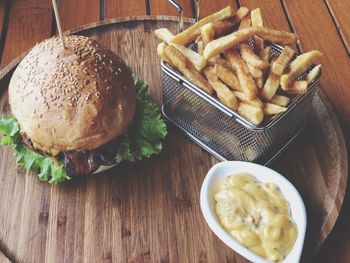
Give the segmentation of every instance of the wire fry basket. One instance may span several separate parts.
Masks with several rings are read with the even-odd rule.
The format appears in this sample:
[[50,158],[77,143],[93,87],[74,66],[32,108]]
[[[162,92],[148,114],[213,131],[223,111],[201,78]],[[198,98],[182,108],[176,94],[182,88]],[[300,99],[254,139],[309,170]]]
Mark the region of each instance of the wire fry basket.
[[[267,165],[280,155],[283,150],[294,140],[304,127],[321,74],[309,85],[307,93],[296,96],[292,99],[288,106],[286,111],[266,120],[261,124],[257,126],[252,124],[237,113],[224,105],[217,99],[206,93],[186,79],[169,65],[161,60],[163,95],[162,115],[170,122],[179,128],[191,139],[220,160],[236,160],[254,162]],[[284,48],[278,44],[271,43],[271,56],[278,56]],[[310,71],[312,67],[306,71],[298,79],[302,78]],[[251,48],[254,42],[250,41]]]

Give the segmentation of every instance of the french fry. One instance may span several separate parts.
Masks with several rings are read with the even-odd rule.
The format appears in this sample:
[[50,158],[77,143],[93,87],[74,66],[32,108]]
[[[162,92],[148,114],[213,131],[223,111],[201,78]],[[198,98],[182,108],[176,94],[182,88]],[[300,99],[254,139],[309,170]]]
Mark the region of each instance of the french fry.
[[202,75],[197,71],[196,71],[194,67],[188,67],[190,68],[185,68],[183,72],[184,76],[191,82],[209,94],[213,95],[213,89]]
[[230,20],[225,20],[221,21],[218,21],[214,23],[213,22],[213,26],[215,33],[215,37],[218,37],[224,35],[228,33],[231,33],[234,29],[234,28],[237,23],[233,22]]
[[258,125],[262,122],[264,118],[264,114],[262,108],[256,107],[246,103],[244,103],[243,102],[239,104],[238,109],[238,113],[245,118],[251,122],[256,125]]
[[225,52],[225,55],[228,60],[236,71],[240,86],[243,92],[245,92],[249,100],[255,99],[257,95],[258,90],[257,88],[254,80],[250,74],[249,69],[246,64],[240,56],[237,51],[232,49]]
[[239,31],[241,29],[247,28],[251,26],[251,19],[249,15],[245,17],[244,17],[241,22],[239,27]]
[[189,60],[193,65],[196,69],[196,70],[201,71],[206,65],[206,61],[203,57],[203,56],[196,52],[184,46],[175,44],[172,44],[172,46],[173,46],[180,51],[183,55],[189,59]]
[[242,29],[234,32],[228,35],[214,40],[208,43],[203,52],[204,58],[207,59],[211,57],[221,53],[245,41],[250,37],[257,35],[269,41],[284,44],[294,44],[296,41],[296,35],[292,33],[283,31],[274,30],[269,28],[261,27],[256,27],[252,26],[252,27]]
[[204,44],[202,40],[199,40],[197,43],[197,50],[198,54],[202,55],[203,53],[204,48]]
[[203,70],[203,71],[210,85],[212,86],[216,93],[218,98],[223,104],[232,109],[235,110],[237,109],[238,105],[237,99],[233,92],[223,83],[222,83],[216,75],[213,67],[208,67]]
[[257,86],[260,90],[263,88],[264,84],[264,79],[262,78],[257,78],[256,77],[255,82]]
[[[322,54],[319,50],[315,50],[303,54],[299,56],[291,62],[289,67],[289,71],[281,76],[281,88],[284,90],[288,90],[290,86],[297,77],[308,69]],[[205,55],[205,50],[203,52]]]
[[170,63],[171,64],[176,68],[191,82],[209,94],[213,94],[213,89],[202,75],[197,71],[189,60],[179,51],[173,46],[167,46],[165,49],[165,54],[168,59],[169,59]]
[[246,7],[243,6],[239,8],[233,16],[229,20],[236,23],[236,24],[238,23],[245,17],[249,14],[250,10]]
[[305,80],[297,80],[295,81],[294,81],[289,89],[285,91],[289,94],[303,94],[307,92],[308,86],[308,82]]
[[271,100],[275,94],[279,86],[280,78],[280,77],[271,72],[270,73],[265,83],[262,91],[261,94],[266,100]]
[[217,63],[224,66],[225,67],[234,71],[234,69],[229,61],[225,58],[218,58],[216,61]]
[[161,40],[169,45],[170,45],[171,41],[174,36],[167,28],[159,28],[154,31],[156,37],[157,37]]
[[249,100],[244,92],[240,91],[234,91],[235,96],[241,101],[256,107],[263,108],[264,106],[263,102],[258,98],[258,97],[253,100]]
[[231,32],[233,31],[235,26],[245,17],[249,14],[249,9],[245,7],[240,7],[237,11],[230,19],[226,20],[216,21],[218,22],[213,23],[214,30],[215,32],[215,36],[218,37]]
[[262,51],[264,48],[264,39],[258,36],[254,36],[254,49],[256,53],[257,54],[261,57],[260,55]]
[[252,26],[257,26],[262,27],[264,26],[263,22],[262,13],[261,15],[261,10],[260,8],[256,8],[251,11],[251,16]]
[[250,146],[244,151],[244,155],[247,160],[248,161],[252,162],[253,161],[257,158],[258,158],[259,155],[257,151],[251,146]]
[[213,25],[213,23],[208,23],[203,26],[202,26],[200,30],[202,39],[204,44],[204,47],[211,41],[214,39],[215,33]]
[[267,115],[275,115],[286,111],[287,109],[287,108],[279,106],[279,105],[274,104],[270,103],[266,103],[264,107],[264,114]]
[[289,63],[293,57],[295,53],[295,51],[289,47],[287,46],[285,46],[283,50],[276,60],[271,66],[271,71],[275,74],[279,76],[281,76],[284,72]]
[[[260,8],[257,8],[253,10],[252,9],[251,14],[252,26],[256,26],[263,27],[264,25],[261,10]],[[260,54],[264,48],[264,39],[258,36],[254,36],[255,47],[255,51],[259,56]]]
[[169,59],[171,65],[178,69],[181,73],[183,70],[183,69],[187,67],[190,62],[186,57],[173,46],[166,46],[165,50],[165,54],[168,59]]
[[262,50],[261,51],[259,55],[265,63],[269,63],[270,62],[271,54],[271,46],[269,46],[267,47]]
[[207,65],[214,66],[216,65],[214,64],[216,64],[218,59],[220,59],[220,55],[218,55],[213,57],[212,57],[207,60]]
[[263,61],[260,57],[255,54],[253,50],[249,47],[249,45],[245,43],[242,43],[239,45],[240,49],[241,55],[244,61],[252,66],[257,68],[262,69],[269,67],[269,64]]
[[290,101],[290,98],[286,96],[279,95],[275,95],[270,101],[271,103],[284,107],[288,105]]
[[[201,54],[198,53],[182,45],[173,44],[182,54],[188,58],[198,71],[201,71],[206,65],[206,61]],[[155,35],[160,39],[169,45],[171,44],[171,41],[174,36],[167,28],[161,28],[154,31]]]
[[321,65],[320,64],[316,66],[307,74],[306,79],[306,81],[310,84],[312,82],[317,78],[319,74],[321,69]]
[[238,78],[237,77],[233,70],[232,70],[230,66],[225,65],[226,63],[217,61],[217,62],[214,67],[214,71],[221,81],[225,83],[230,89],[235,90],[241,90],[241,89]]
[[178,34],[172,38],[172,43],[183,45],[185,45],[196,39],[197,36],[200,35],[200,28],[204,25],[208,23],[214,23],[218,21],[223,20],[233,15],[232,8],[229,6],[225,8],[202,19],[185,30]]
[[258,68],[251,65],[252,64],[247,63],[247,65],[251,74],[254,79],[262,79],[263,75],[263,74],[262,70]]
[[158,44],[157,49],[157,56],[162,60],[168,62],[166,63],[170,63],[170,62],[165,53],[165,50],[167,46],[164,42],[162,42]]

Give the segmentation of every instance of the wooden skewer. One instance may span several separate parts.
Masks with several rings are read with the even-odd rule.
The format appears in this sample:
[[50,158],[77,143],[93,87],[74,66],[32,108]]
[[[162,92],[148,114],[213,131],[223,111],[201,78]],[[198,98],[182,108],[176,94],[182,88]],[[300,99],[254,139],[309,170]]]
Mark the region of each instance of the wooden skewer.
[[63,37],[62,29],[61,25],[60,18],[57,6],[56,0],[52,0],[53,7],[56,20],[56,22],[59,34],[63,47],[64,48],[65,48],[64,35]]

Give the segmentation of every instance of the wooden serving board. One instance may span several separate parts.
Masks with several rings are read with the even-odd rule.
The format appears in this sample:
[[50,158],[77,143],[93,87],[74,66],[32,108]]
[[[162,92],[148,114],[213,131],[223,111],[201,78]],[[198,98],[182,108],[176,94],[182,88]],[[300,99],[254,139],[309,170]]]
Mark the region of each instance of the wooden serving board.
[[[55,187],[39,181],[36,175],[24,173],[22,169],[16,166],[12,149],[0,147],[0,249],[11,261],[26,262],[229,262],[246,262],[243,258],[224,245],[213,233],[206,224],[199,208],[199,192],[204,177],[210,167],[218,161],[198,146],[187,139],[173,127],[169,127],[169,132],[162,153],[147,160],[135,163],[125,163],[103,174],[81,178]],[[342,132],[336,116],[320,90],[313,101],[309,122],[305,130],[283,155],[272,164],[273,168],[285,175],[300,191],[305,202],[308,218],[308,227],[303,259],[309,261],[332,229],[337,218],[343,201],[348,172],[347,152]],[[161,72],[156,53],[157,40],[152,33],[155,28],[168,27],[175,33],[178,25],[175,18],[159,16],[112,20],[80,28],[76,33],[94,37],[122,56],[140,78],[150,83],[150,95],[159,106],[162,100]],[[7,86],[13,70],[21,59],[19,58],[0,73],[0,114],[10,114],[7,92]]]

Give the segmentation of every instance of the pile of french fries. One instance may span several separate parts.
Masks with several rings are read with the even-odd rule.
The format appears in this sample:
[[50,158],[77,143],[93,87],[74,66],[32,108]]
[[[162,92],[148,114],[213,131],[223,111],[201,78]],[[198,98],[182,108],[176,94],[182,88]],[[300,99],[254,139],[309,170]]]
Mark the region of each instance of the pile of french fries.
[[[263,122],[264,118],[278,114],[286,111],[292,97],[297,94],[306,93],[309,85],[320,73],[321,65],[315,66],[303,80],[295,80],[310,68],[322,54],[317,50],[305,53],[297,57],[292,47],[297,39],[295,34],[264,27],[263,17],[259,8],[250,11],[247,7],[241,7],[235,13],[230,6],[202,19],[177,35],[173,35],[166,27],[155,30],[155,35],[162,41],[157,48],[157,54],[159,58],[168,63],[182,74],[191,82],[204,91],[216,97],[225,105],[238,113],[253,124],[258,125]],[[284,49],[278,57],[271,56],[271,42],[284,45]],[[254,39],[254,51],[248,43],[250,39]],[[188,47],[195,42],[195,50]]]

